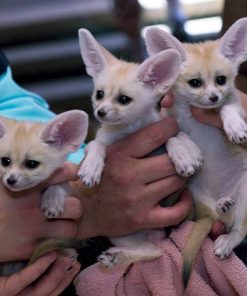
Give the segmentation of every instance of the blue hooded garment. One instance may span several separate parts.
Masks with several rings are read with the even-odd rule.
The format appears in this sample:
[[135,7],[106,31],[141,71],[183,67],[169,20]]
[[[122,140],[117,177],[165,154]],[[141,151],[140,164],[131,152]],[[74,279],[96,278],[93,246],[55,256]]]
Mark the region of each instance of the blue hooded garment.
[[[0,116],[2,116],[17,120],[24,120],[31,121],[46,122],[54,118],[55,114],[49,110],[49,106],[45,100],[39,96],[24,89],[17,84],[15,82],[12,77],[11,68],[7,65],[5,57],[0,54]],[[84,156],[83,150],[84,144],[83,147],[76,152],[71,154],[70,155],[68,160],[78,164]]]

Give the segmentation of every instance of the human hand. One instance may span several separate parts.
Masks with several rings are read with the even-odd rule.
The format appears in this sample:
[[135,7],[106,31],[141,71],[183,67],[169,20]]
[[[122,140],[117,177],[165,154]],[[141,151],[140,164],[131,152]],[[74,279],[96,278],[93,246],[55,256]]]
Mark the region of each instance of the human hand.
[[219,235],[226,233],[225,224],[224,226],[223,222],[219,221],[215,221],[212,226],[212,228],[210,234],[209,234],[210,236],[213,241],[217,239]]
[[[222,128],[222,124],[221,119],[219,113],[214,110],[212,110],[204,109],[192,106],[191,109],[191,111],[194,117],[199,121],[205,124],[213,125],[214,126],[220,128]],[[161,102],[161,107],[164,108],[169,108],[173,105],[174,101],[174,97],[172,93],[168,93]]]
[[[194,107],[192,107],[192,113],[195,118],[203,123],[212,125],[219,128],[222,128],[222,124],[221,121],[220,116],[218,113],[212,112],[208,112],[211,110],[202,109]],[[213,223],[212,229],[210,233],[210,238],[211,236],[212,240],[216,240],[218,236],[224,233],[225,231],[225,226],[221,221],[217,221]],[[164,108],[170,108],[174,102],[174,98],[172,94],[170,93],[162,100],[161,105]],[[243,92],[242,95],[242,99],[244,99],[246,110],[247,112],[247,96]],[[245,95],[245,100],[244,98]]]
[[[191,109],[193,116],[199,121],[206,124],[212,125],[219,128],[223,128],[223,127],[219,113],[220,112],[216,112],[213,110],[207,110],[199,108],[194,107]],[[247,114],[247,94],[243,93],[244,92],[239,92],[241,97],[242,104],[245,111]]]
[[[209,109],[204,109],[192,106],[191,109],[193,116],[199,121],[205,124],[213,125],[214,127],[223,128],[221,120],[220,115],[217,111]],[[174,98],[171,92],[169,94],[165,96],[160,105],[164,108],[170,108],[174,102]],[[244,92],[239,92],[240,94],[242,103],[244,108],[247,114],[247,94],[243,93]]]
[[[192,106],[191,109],[192,114],[196,120],[197,120],[202,123],[206,124],[211,125],[218,128],[223,128],[223,126],[219,112],[215,110],[208,109],[204,109]],[[173,95],[170,93],[164,97],[163,101],[162,99],[161,106],[164,108],[169,108],[173,105],[174,99]],[[244,93],[239,91],[240,94],[243,107],[247,115],[247,94]],[[244,146],[242,147],[247,147],[247,143],[244,143],[240,145]]]
[[8,277],[0,277],[0,296],[56,296],[60,294],[71,282],[80,269],[80,264],[77,262],[72,262],[71,258],[65,256],[59,253],[52,252],[45,255],[40,258],[34,263],[26,267],[22,270]]
[[141,229],[161,227],[177,224],[185,218],[191,209],[192,205],[191,197],[189,191],[184,191],[179,201],[172,207],[163,208],[159,206],[159,201],[180,189],[185,183],[185,179],[177,175],[173,165],[166,154],[150,157],[144,157],[165,143],[167,139],[177,134],[177,126],[175,121],[172,117],[168,117],[114,143],[107,148],[106,159],[106,163],[102,178],[101,184],[90,198],[84,197],[82,201],[84,212],[78,231],[77,236],[81,238],[90,237],[99,235],[112,236],[124,235]]
[[76,178],[77,166],[67,162],[62,168],[58,169],[50,179],[42,184],[32,189],[20,192],[11,192],[0,184],[1,197],[0,210],[0,236],[1,240],[0,249],[0,262],[15,261],[29,259],[34,249],[41,240],[52,237],[71,237],[75,235],[76,231],[76,225],[73,220],[79,218],[81,214],[81,205],[79,199],[72,197],[65,198],[65,209],[63,214],[57,219],[46,219],[40,209],[41,197],[41,192],[48,186],[54,184],[62,183]]

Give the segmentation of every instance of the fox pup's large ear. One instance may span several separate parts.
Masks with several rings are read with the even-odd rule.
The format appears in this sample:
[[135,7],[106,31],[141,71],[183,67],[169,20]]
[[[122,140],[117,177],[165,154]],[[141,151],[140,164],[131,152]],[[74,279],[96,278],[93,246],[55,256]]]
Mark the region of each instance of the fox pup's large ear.
[[242,18],[235,22],[227,31],[220,40],[220,46],[219,44],[220,51],[224,56],[233,62],[237,64],[241,63],[247,59],[247,18]]
[[146,32],[145,37],[145,42],[148,54],[151,56],[160,52],[161,51],[168,49],[174,49],[179,52],[183,61],[186,59],[186,52],[181,42],[171,35],[163,30],[156,27],[149,27]]
[[0,118],[0,138],[2,138],[5,134],[7,129],[5,124],[1,117]]
[[108,51],[102,46],[98,43],[89,31],[85,29],[80,29],[79,32],[79,42],[81,54],[85,65],[87,73],[94,78],[105,68],[107,64],[112,63],[116,58]]
[[142,63],[139,67],[137,73],[137,79],[145,85],[150,88],[156,88],[161,94],[167,92],[177,78],[180,70],[180,66],[182,61],[180,55],[174,50],[170,49],[161,52],[149,58]]
[[58,150],[65,150],[67,153],[76,151],[82,144],[87,134],[88,126],[88,117],[86,113],[82,111],[77,110],[73,110],[62,113],[58,115],[46,125],[44,129],[41,134],[41,140],[52,147]]

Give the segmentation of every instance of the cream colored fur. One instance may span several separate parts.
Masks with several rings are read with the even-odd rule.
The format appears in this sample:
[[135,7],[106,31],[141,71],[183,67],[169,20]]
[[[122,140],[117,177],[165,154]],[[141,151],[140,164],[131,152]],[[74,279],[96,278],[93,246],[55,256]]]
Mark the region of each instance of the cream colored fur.
[[[247,212],[246,191],[247,177],[247,159],[246,150],[237,144],[247,140],[247,125],[245,121],[245,113],[241,104],[239,95],[234,83],[238,70],[239,64],[247,59],[247,17],[235,23],[225,34],[221,39],[197,44],[183,44],[168,34],[156,28],[151,28],[148,32],[146,38],[147,47],[150,54],[156,54],[161,50],[173,48],[179,51],[183,60],[179,76],[173,88],[173,92],[175,96],[175,103],[170,111],[177,119],[180,129],[188,135],[198,146],[203,153],[204,163],[203,169],[189,181],[189,187],[192,191],[196,209],[202,203],[208,212],[202,211],[197,213],[197,219],[205,219],[205,215],[214,219],[221,219],[226,225],[229,233],[219,236],[215,242],[214,253],[221,259],[225,259],[247,234],[246,220]],[[222,120],[224,131],[214,127],[200,123],[192,116],[191,106],[207,109],[213,109],[219,112]],[[199,79],[203,82],[200,87],[193,88],[189,82],[193,79]],[[194,241],[190,244],[192,248],[201,243],[201,236],[193,236]],[[216,82],[218,76],[226,76],[226,83],[222,85]],[[187,261],[194,259],[192,250],[186,250],[190,257]],[[211,227],[206,227],[204,222],[201,227],[208,232]]]
[[[87,30],[81,29],[79,32],[81,52],[88,74],[92,76],[94,81],[94,90],[92,98],[94,114],[101,124],[96,136],[95,140],[89,143],[86,148],[86,156],[79,171],[79,175],[84,184],[90,188],[100,183],[102,172],[104,168],[104,163],[106,151],[106,147],[117,140],[126,136],[144,127],[153,122],[160,120],[160,116],[157,107],[159,101],[172,85],[177,77],[179,71],[180,61],[174,51],[167,51],[145,61],[141,65],[125,62],[114,57],[108,52],[107,54]],[[153,259],[161,255],[160,249],[153,243],[149,241],[150,233],[156,234],[156,230],[145,230],[129,235],[110,239],[116,247],[109,249],[99,257],[99,261],[106,266],[111,266],[119,264],[126,264],[137,261]],[[170,144],[168,149],[172,149],[178,148],[185,156],[182,160],[171,157],[175,164],[178,172],[182,175],[191,175],[202,166],[202,159],[200,151],[196,146],[186,135],[179,133],[175,142]],[[132,99],[126,104],[121,104],[118,99],[124,96]],[[104,115],[100,116],[99,112],[104,111]],[[99,91],[102,96],[98,97]]]

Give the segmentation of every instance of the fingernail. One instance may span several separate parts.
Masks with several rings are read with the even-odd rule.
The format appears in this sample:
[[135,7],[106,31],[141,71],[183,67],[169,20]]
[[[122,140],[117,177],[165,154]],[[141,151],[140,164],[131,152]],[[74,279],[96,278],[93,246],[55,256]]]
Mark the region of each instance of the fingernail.
[[76,264],[77,261],[75,257],[71,258],[73,257],[67,257],[71,260],[68,262],[67,263],[64,271],[65,273],[65,274],[69,272],[73,269]]
[[46,254],[41,257],[42,258],[43,258],[51,263],[54,262],[57,256],[55,252],[50,252]]
[[65,274],[67,275],[71,273],[73,273],[77,274],[80,270],[81,265],[78,263],[79,264],[74,264],[67,270]]

